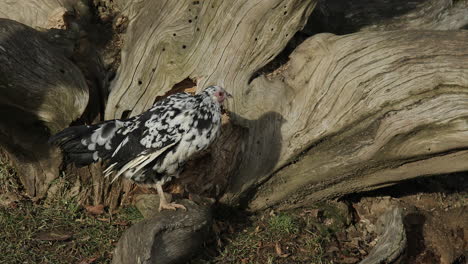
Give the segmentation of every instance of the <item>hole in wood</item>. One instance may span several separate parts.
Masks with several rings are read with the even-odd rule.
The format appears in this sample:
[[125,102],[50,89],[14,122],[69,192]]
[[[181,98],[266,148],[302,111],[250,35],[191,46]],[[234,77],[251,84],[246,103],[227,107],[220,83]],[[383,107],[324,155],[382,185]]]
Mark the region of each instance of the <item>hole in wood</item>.
[[197,5],[201,2],[199,1],[193,1],[194,6],[195,5]]
[[[254,73],[252,75],[249,79],[248,83],[250,84],[253,80],[259,76],[263,75],[267,75],[274,72],[278,69],[283,65],[288,62],[289,55],[293,52],[296,47],[300,45],[303,41],[309,37],[301,32],[297,32],[289,41],[285,48],[274,58],[268,63]],[[285,37],[289,36],[286,33]]]
[[165,48],[162,48],[162,51],[165,51]]
[[192,79],[188,77],[176,84],[167,92],[162,96],[160,96],[156,97],[155,102],[173,94],[183,92],[195,93],[196,89],[196,82]]
[[142,81],[140,80],[138,80],[138,85],[141,85],[142,83]]
[[275,28],[271,28],[271,31],[275,30],[273,29]]
[[195,20],[198,19],[198,16],[195,16],[194,20],[195,18]]
[[178,34],[174,33],[173,32],[173,36],[176,36]]
[[255,41],[259,40],[257,39],[259,38],[255,38]]
[[182,49],[186,49],[187,46],[186,45],[182,45]]
[[121,119],[127,119],[130,115],[132,111],[133,110],[126,110],[122,112]]
[[189,23],[192,23],[192,20],[188,20]]
[[282,14],[287,15],[287,11],[286,11]]
[[196,31],[200,31],[200,28],[197,28]]

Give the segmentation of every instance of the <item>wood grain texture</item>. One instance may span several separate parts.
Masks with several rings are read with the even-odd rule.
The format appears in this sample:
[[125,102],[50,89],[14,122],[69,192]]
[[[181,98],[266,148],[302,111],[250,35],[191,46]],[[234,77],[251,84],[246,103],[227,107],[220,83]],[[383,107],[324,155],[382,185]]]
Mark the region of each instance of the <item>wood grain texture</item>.
[[[235,98],[229,101],[227,107],[232,113],[243,107],[250,80],[255,72],[276,56],[286,45],[288,41],[305,23],[315,4],[315,1],[258,0],[254,1],[164,1],[117,1],[116,3],[124,16],[128,17],[129,22],[122,52],[122,62],[115,79],[111,85],[111,91],[106,109],[106,119],[119,118],[125,114],[136,115],[149,108],[159,96],[163,96],[177,84],[189,77],[196,81],[199,89],[214,84],[223,85]],[[230,181],[230,175],[237,175],[238,156],[243,158],[245,146],[256,132],[255,129],[267,129],[271,119],[280,119],[276,113],[271,112],[266,114],[259,120],[246,121],[239,125],[245,128],[226,131],[213,147],[213,151],[200,167],[188,166],[186,171],[193,183],[194,177],[189,176],[197,175],[199,181],[192,187],[206,194],[219,195]],[[201,179],[210,179],[211,189],[199,188]],[[268,163],[275,163],[275,152],[268,157]],[[270,130],[277,136],[278,129],[274,128]],[[260,168],[263,175],[269,168]],[[269,142],[277,145],[280,142]],[[234,113],[231,118],[236,119]]]
[[131,111],[131,115],[136,115],[149,108],[157,97],[165,94],[176,84],[188,77],[199,81],[199,89],[212,84],[222,85],[237,98],[228,107],[234,111],[242,106],[243,94],[252,75],[281,51],[296,31],[303,26],[316,1],[255,0],[231,1],[162,1],[119,1],[122,14],[128,17],[129,23],[122,53],[122,63],[115,80],[111,85],[111,92],[106,110],[106,119],[120,118],[125,111]]
[[0,18],[6,18],[20,22],[33,28],[57,28],[57,18],[60,22],[60,16],[63,15],[64,11],[68,11],[73,13],[77,12],[82,13],[87,13],[87,0],[22,0],[18,1],[12,0],[0,1]]
[[[265,76],[252,81],[250,98],[276,87],[276,93],[268,101],[275,102],[275,109],[287,121],[281,126],[282,146],[274,176],[262,186],[251,203],[251,209],[257,210],[286,200],[298,207],[306,202],[325,199],[348,193],[376,188],[410,178],[425,175],[446,173],[467,170],[468,124],[468,32],[416,31],[361,33],[339,37],[329,34],[321,34],[307,40],[295,50],[284,70],[269,80]],[[273,110],[269,104],[255,104],[252,99],[237,113],[254,120],[262,113]],[[240,173],[237,185],[233,183],[231,191],[233,197],[246,188],[245,179],[256,178],[257,182],[265,181],[268,176],[250,175],[248,166]],[[293,206],[285,202],[284,207]]]
[[29,27],[14,21],[6,19],[0,19],[0,136],[0,143],[7,151],[11,160],[16,163],[18,172],[28,194],[32,197],[45,194],[49,182],[58,176],[61,159],[58,151],[49,147],[47,143],[48,136],[66,127],[74,120],[81,116],[88,102],[88,88],[85,80],[79,69],[60,52],[50,45],[39,32]]
[[166,210],[158,213],[155,217],[143,220],[126,230],[120,239],[113,253],[112,264],[119,264],[138,263],[145,264],[151,264],[155,263],[160,264],[185,263],[190,260],[192,256],[197,254],[202,248],[205,241],[209,236],[212,220],[212,215],[209,207],[205,205],[200,205],[188,200],[184,200],[180,203],[187,207],[187,211],[180,210],[174,211]]
[[[237,1],[233,2],[205,1],[119,1],[118,5],[129,21],[122,57],[122,65],[112,85],[106,112],[106,119],[118,118],[125,114],[136,115],[149,108],[157,97],[165,94],[176,84],[188,77],[198,82],[198,89],[211,84],[222,84],[235,98],[228,103],[231,120],[246,129],[242,140],[227,146],[242,151],[238,171],[230,181],[222,201],[234,204],[255,195],[250,207],[255,211],[285,200],[299,202],[328,198],[351,192],[373,188],[411,177],[423,176],[425,171],[416,169],[387,178],[388,172],[407,164],[413,164],[417,167],[426,164],[440,168],[434,172],[443,173],[467,169],[460,161],[467,146],[467,45],[468,34],[464,32],[421,31],[366,33],[340,37],[329,34],[321,34],[308,39],[293,52],[289,62],[267,76],[254,77],[256,72],[281,51],[287,41],[304,23],[316,3],[296,1]],[[441,166],[438,157],[455,161],[454,167]],[[262,185],[256,194],[251,192]]]
[[379,221],[382,226],[381,228],[379,240],[376,246],[371,250],[366,258],[359,262],[359,264],[371,264],[394,263],[403,253],[406,248],[407,242],[406,233],[403,221],[403,210],[400,208],[392,208],[380,217]]

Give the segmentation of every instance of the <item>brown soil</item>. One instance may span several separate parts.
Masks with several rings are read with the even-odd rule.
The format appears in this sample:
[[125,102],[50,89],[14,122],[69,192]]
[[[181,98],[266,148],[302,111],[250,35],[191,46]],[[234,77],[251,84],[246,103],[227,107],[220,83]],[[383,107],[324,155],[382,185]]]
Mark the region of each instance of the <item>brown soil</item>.
[[218,208],[214,229],[216,236],[208,242],[205,252],[191,263],[359,263],[378,242],[377,220],[383,213],[396,206],[403,208],[404,222],[407,235],[407,247],[399,263],[429,264],[437,263],[446,264],[466,264],[468,248],[468,173],[455,174],[415,179],[387,188],[345,197],[338,202],[316,204],[309,207],[283,212],[268,210],[260,214],[249,214],[231,209]]

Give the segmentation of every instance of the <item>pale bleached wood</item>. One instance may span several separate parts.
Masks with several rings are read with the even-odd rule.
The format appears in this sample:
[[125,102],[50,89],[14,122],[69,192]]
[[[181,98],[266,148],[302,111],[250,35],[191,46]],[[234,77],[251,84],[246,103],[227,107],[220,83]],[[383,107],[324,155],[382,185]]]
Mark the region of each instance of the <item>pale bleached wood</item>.
[[0,18],[6,18],[17,21],[34,28],[50,28],[57,27],[57,18],[60,22],[60,17],[66,11],[74,13],[77,12],[81,15],[88,15],[88,5],[86,0],[21,0],[17,1],[5,0],[0,2]]
[[[334,186],[340,182],[344,185],[353,178],[363,178],[377,171],[383,171],[413,161],[428,161],[434,157],[466,148],[466,119],[467,55],[467,33],[426,31],[366,33],[340,37],[329,34],[322,34],[311,38],[297,48],[288,63],[269,75],[255,78],[255,72],[275,56],[285,45],[288,37],[299,29],[312,9],[313,3],[274,1],[237,1],[233,2],[203,1],[175,2],[168,1],[138,2],[120,2],[120,8],[130,21],[122,56],[122,65],[112,85],[112,90],[106,110],[106,118],[118,118],[126,114],[136,115],[152,105],[157,96],[163,95],[177,83],[188,77],[198,81],[198,89],[210,84],[222,84],[235,98],[227,104],[233,123],[247,129],[242,143],[237,142],[229,147],[242,151],[238,170],[230,181],[223,201],[234,204],[250,198],[251,192],[266,181],[251,203],[251,209],[259,209],[293,198],[298,201],[320,190],[327,190],[324,194],[306,200],[324,199],[349,192],[373,188],[389,183],[383,175],[377,183],[363,180],[361,186],[346,188]],[[461,170],[460,165],[437,172],[441,173]],[[407,173],[415,177],[422,175],[416,171]],[[404,179],[393,177],[392,182]]]
[[125,45],[122,51],[122,63],[115,80],[111,85],[111,92],[106,110],[106,119],[120,118],[125,111],[132,111],[130,115],[135,115],[149,108],[154,102],[156,97],[165,94],[177,83],[188,77],[199,80],[199,89],[207,85],[216,84],[222,85],[237,98],[230,105],[230,109],[234,110],[240,107],[239,101],[244,100],[243,92],[253,74],[281,51],[295,32],[301,28],[315,5],[315,1],[248,0],[236,1],[164,1],[119,1],[123,16],[128,16],[129,24],[125,38]]
[[[244,0],[238,1],[122,1],[116,2],[123,15],[128,17],[129,22],[122,52],[122,62],[115,79],[111,85],[111,92],[106,109],[106,119],[119,118],[131,111],[130,115],[136,115],[147,109],[154,103],[156,98],[165,94],[176,84],[189,77],[198,83],[198,89],[214,84],[222,85],[235,96],[233,100],[229,100],[227,108],[235,113],[247,98],[247,90],[249,81],[258,69],[274,58],[286,45],[288,41],[305,23],[315,4],[315,1]],[[229,175],[236,175],[239,158],[244,158],[245,140],[238,140],[251,132],[243,132],[254,127],[268,130],[270,121],[280,118],[276,113],[267,113],[260,119],[241,125],[248,129],[237,128],[227,131],[212,149],[210,156],[197,160],[205,164],[198,166],[187,166],[185,173],[197,177],[187,180],[192,183],[188,189],[199,191],[216,197],[223,193],[229,183]],[[276,162],[274,151],[269,158],[272,164]],[[268,168],[262,168],[262,175],[268,172]],[[280,130],[269,129],[275,133]],[[270,142],[278,145],[280,142]]]
[[[276,104],[255,104],[254,99],[244,101],[244,107],[237,113],[248,119],[257,119],[265,112],[274,110],[281,114],[286,121],[281,126],[281,149],[276,167],[277,173],[262,186],[250,205],[253,211],[286,201],[298,206],[309,201],[315,201],[358,191],[372,189],[413,177],[467,170],[468,126],[468,32],[415,31],[389,32],[362,33],[339,37],[329,34],[321,34],[307,40],[295,50],[281,72],[269,79],[262,77],[253,81],[249,98],[255,98],[260,94],[276,90],[268,101]],[[246,150],[247,158],[226,197],[235,200],[238,195],[252,186],[268,179],[268,173],[262,176],[250,173],[256,161],[248,162],[254,158],[255,147]],[[284,207],[292,206],[285,203]]]

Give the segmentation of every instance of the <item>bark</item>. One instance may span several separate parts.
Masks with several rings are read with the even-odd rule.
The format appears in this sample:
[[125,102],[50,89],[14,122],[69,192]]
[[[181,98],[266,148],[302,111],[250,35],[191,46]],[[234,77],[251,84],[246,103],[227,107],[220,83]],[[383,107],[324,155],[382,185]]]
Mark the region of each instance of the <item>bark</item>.
[[84,78],[79,69],[60,52],[47,42],[40,33],[31,28],[17,22],[6,19],[0,19],[0,78],[0,107],[1,111],[0,120],[0,142],[7,152],[10,158],[15,164],[26,191],[32,197],[44,195],[49,183],[58,176],[61,159],[57,150],[49,148],[47,141],[49,134],[56,132],[66,127],[81,115],[86,106],[88,99],[88,89]]

